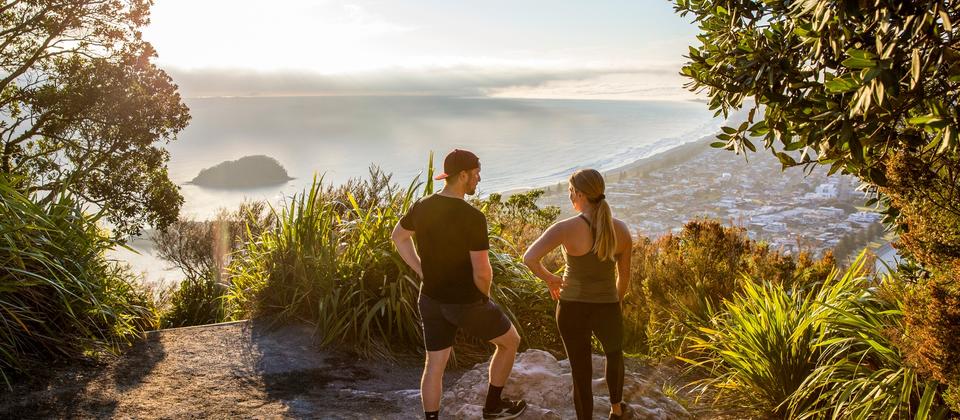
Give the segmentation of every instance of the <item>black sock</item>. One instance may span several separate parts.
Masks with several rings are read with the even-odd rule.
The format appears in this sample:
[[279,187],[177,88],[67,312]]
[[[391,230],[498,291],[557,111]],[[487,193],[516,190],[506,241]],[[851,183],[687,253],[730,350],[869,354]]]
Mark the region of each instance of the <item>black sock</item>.
[[488,388],[488,392],[484,408],[488,410],[493,410],[499,408],[501,404],[501,393],[504,387],[498,387],[490,384]]
[[430,412],[425,412],[425,419],[428,420],[438,420],[439,418],[439,411],[432,411]]

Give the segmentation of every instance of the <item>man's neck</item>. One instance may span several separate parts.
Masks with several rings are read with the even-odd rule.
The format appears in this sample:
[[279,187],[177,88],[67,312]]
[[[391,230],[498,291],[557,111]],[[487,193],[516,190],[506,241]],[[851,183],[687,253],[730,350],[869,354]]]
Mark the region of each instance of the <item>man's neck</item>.
[[443,189],[438,193],[444,196],[453,198],[464,199],[465,193],[462,187],[457,186],[449,184],[446,184]]

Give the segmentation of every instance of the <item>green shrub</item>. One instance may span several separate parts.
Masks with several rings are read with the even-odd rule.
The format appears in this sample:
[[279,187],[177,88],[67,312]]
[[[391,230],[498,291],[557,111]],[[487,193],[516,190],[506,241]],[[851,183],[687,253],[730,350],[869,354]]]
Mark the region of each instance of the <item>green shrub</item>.
[[706,369],[708,377],[695,383],[705,391],[715,391],[715,403],[752,411],[755,415],[782,418],[942,418],[946,412],[938,393],[942,389],[936,381],[924,381],[915,369],[906,364],[897,343],[904,333],[901,291],[890,292],[889,288],[899,282],[887,280],[878,287],[871,277],[865,254],[861,255],[841,277],[839,271],[832,272],[823,283],[814,283],[808,287],[786,286],[744,277],[742,281],[743,290],[737,293],[707,325],[700,327],[701,335],[692,335],[693,347],[700,357],[685,360],[694,366]]
[[[271,315],[280,320],[299,319],[313,324],[321,345],[340,345],[351,348],[363,354],[387,357],[394,353],[419,347],[421,341],[416,309],[419,282],[393,249],[391,234],[393,227],[411,204],[418,184],[413,183],[401,194],[369,200],[366,209],[360,206],[351,190],[344,193],[347,203],[337,201],[323,188],[322,179],[316,179],[309,189],[297,195],[279,212],[274,210],[276,226],[249,240],[243,250],[244,258],[236,258],[230,268],[231,284],[227,299],[239,307],[238,316]],[[375,184],[375,180],[365,184],[355,184],[357,189]]]
[[787,413],[783,404],[800,386],[810,373],[815,369],[820,349],[814,344],[822,335],[820,324],[810,321],[810,317],[816,316],[815,292],[791,289],[767,282],[759,283],[754,279],[745,276],[740,282],[741,290],[722,306],[723,311],[699,328],[702,335],[691,335],[692,349],[703,356],[694,360],[682,359],[707,369],[710,375],[702,384],[717,391],[715,402],[782,417]]
[[[880,284],[873,284],[870,279],[862,277],[850,282],[850,292],[843,301],[832,305],[821,303],[823,311],[817,321],[823,325],[827,335],[817,345],[822,351],[817,367],[790,399],[788,404],[792,417],[801,418],[946,418],[946,408],[937,394],[943,387],[934,380],[924,379],[919,370],[908,364],[900,344],[907,333],[903,312],[905,285],[894,273],[880,279]],[[855,265],[852,270],[863,270],[862,266]],[[862,253],[856,264],[863,264]]]
[[19,372],[40,362],[47,363],[52,359],[66,359],[117,351],[137,337],[143,330],[156,328],[156,313],[151,295],[138,287],[127,269],[106,259],[104,251],[117,245],[97,226],[98,218],[84,213],[81,206],[69,195],[61,195],[45,205],[39,205],[23,194],[6,178],[0,176],[0,314],[0,375],[9,384],[9,374]]
[[563,345],[556,326],[555,315],[556,302],[552,299],[544,282],[535,277],[523,263],[517,253],[512,251],[513,244],[495,236],[491,242],[491,262],[494,272],[494,282],[491,290],[492,298],[507,314],[522,337],[521,347],[548,350],[560,355],[563,351]]
[[210,278],[188,278],[180,283],[170,296],[169,301],[169,307],[161,314],[160,323],[162,328],[181,327],[217,323],[227,321],[229,315],[227,306],[224,297],[227,291],[227,287]]

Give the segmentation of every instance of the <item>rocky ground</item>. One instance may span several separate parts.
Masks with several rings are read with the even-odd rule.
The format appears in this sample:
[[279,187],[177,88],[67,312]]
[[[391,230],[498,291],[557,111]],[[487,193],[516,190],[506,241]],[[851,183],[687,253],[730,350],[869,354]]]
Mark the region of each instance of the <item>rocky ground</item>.
[[[264,322],[242,322],[156,331],[116,359],[99,363],[54,367],[18,382],[12,391],[6,390],[0,396],[0,418],[241,418],[416,419],[422,416],[418,389],[423,360],[415,355],[392,362],[359,359],[351,354],[315,348],[309,326],[270,327]],[[569,366],[543,351],[529,350],[519,356],[505,395],[528,399],[531,410],[520,419],[573,419]],[[673,372],[629,360],[625,394],[642,418],[660,419],[689,417],[687,409],[666,395]],[[486,363],[467,369],[449,369],[445,379],[444,418],[477,418],[486,388]],[[609,408],[604,380],[594,380],[598,418],[605,418]],[[595,378],[602,378],[602,359],[596,356]],[[694,406],[691,410],[696,417],[714,417]],[[673,395],[689,407],[689,401]]]

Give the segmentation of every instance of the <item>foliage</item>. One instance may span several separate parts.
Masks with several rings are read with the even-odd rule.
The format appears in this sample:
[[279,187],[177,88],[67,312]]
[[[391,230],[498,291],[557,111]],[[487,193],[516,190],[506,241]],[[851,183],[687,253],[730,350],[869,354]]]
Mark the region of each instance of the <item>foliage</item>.
[[179,284],[169,297],[169,306],[162,314],[160,318],[160,328],[181,327],[217,323],[227,321],[229,316],[229,309],[224,300],[228,287],[211,278],[196,278],[188,277]]
[[517,250],[525,250],[547,228],[555,222],[560,212],[558,207],[552,206],[541,208],[537,205],[537,201],[543,196],[545,190],[535,189],[525,192],[512,194],[504,200],[502,194],[494,193],[484,199],[476,199],[472,202],[485,213],[492,234],[515,246]]
[[563,348],[554,317],[556,304],[550,296],[547,288],[522,262],[515,245],[501,238],[494,236],[492,241],[491,262],[494,272],[494,280],[491,293],[493,299],[506,313],[522,337],[521,347],[542,349],[561,354]]
[[703,382],[708,386],[719,390],[715,403],[723,403],[784,417],[786,412],[781,404],[798,389],[803,381],[815,368],[820,349],[812,344],[821,333],[819,325],[807,322],[806,318],[815,314],[814,293],[776,286],[772,283],[760,283],[748,277],[741,280],[742,289],[723,305],[723,311],[699,328],[704,336],[692,335],[693,348],[706,355],[696,361],[690,360],[694,365],[706,367],[712,376]]
[[166,228],[156,232],[154,239],[159,257],[171,263],[185,274],[186,278],[168,296],[168,307],[161,318],[162,327],[179,327],[223,322],[231,318],[232,306],[224,299],[229,283],[227,268],[232,258],[245,258],[242,251],[246,237],[258,237],[271,223],[269,214],[265,214],[267,207],[265,201],[243,202],[238,209],[232,212],[221,209],[214,220],[198,221],[181,219]]
[[[920,342],[906,348],[927,353],[913,355],[909,358],[938,364],[948,360],[932,354],[955,354],[957,323],[946,325],[926,321],[956,319],[949,306],[936,304],[960,300],[960,286],[950,272],[960,257],[960,135],[958,108],[960,53],[956,48],[960,2],[953,0],[928,0],[835,2],[830,0],[776,1],[676,0],[676,10],[682,15],[692,15],[700,27],[699,46],[690,48],[689,62],[682,69],[691,90],[705,90],[709,96],[709,106],[720,114],[748,105],[748,120],[736,127],[726,127],[713,145],[738,152],[757,150],[754,141],[763,140],[763,147],[778,157],[784,167],[828,165],[830,174],[838,172],[856,175],[874,196],[867,204],[879,206],[885,213],[884,223],[900,235],[898,251],[935,277],[910,292],[918,304],[905,306],[908,327]],[[950,370],[951,365],[930,366],[935,371]],[[949,376],[954,387],[960,387],[960,378]],[[933,343],[954,347],[932,348]]]
[[895,272],[875,282],[865,277],[850,279],[852,272],[865,272],[865,259],[862,254],[837,285],[847,289],[845,295],[830,296],[817,301],[822,310],[818,318],[812,318],[810,322],[821,324],[827,334],[816,344],[822,352],[817,367],[790,399],[788,406],[794,418],[945,418],[946,409],[936,395],[942,387],[935,381],[922,379],[920,370],[906,360],[901,344],[908,331],[905,326],[903,308],[904,284]]
[[683,351],[683,342],[688,333],[697,331],[698,326],[705,325],[720,307],[723,300],[730,298],[742,287],[737,279],[743,273],[779,284],[802,284],[812,278],[822,278],[832,268],[833,260],[829,254],[818,261],[803,253],[794,259],[747,239],[742,228],[722,226],[718,221],[696,220],[687,223],[680,233],[666,235],[654,241],[643,237],[634,244],[630,294],[624,305],[626,345],[629,350],[655,355],[673,355]]
[[960,260],[947,273],[937,273],[929,279],[923,281],[916,287],[905,292],[907,305],[917,310],[905,311],[905,322],[910,333],[905,339],[907,347],[911,350],[908,357],[912,364],[929,377],[942,383],[949,384],[953,395],[951,409],[960,414],[960,369]]
[[[952,23],[957,17],[957,4],[952,1],[891,1],[875,0],[838,4],[827,0],[813,0],[800,2],[703,0],[676,0],[676,10],[682,15],[693,14],[701,32],[699,48],[690,48],[689,62],[682,69],[691,90],[707,90],[710,107],[721,114],[742,106],[748,96],[756,99],[747,121],[736,128],[726,127],[717,146],[737,151],[756,150],[748,136],[763,137],[764,146],[776,155],[785,167],[812,164],[830,165],[832,171],[854,174],[872,186],[887,186],[886,168],[893,152],[905,152],[928,164],[936,181],[955,186],[958,144],[956,95],[960,74],[960,56],[951,45],[958,34]],[[951,195],[929,197],[959,215],[956,192]],[[763,109],[763,118],[754,124],[755,111]],[[799,157],[789,152],[802,151]]]
[[[238,315],[249,314],[275,315],[280,319],[300,319],[314,324],[321,344],[349,346],[364,354],[386,356],[403,349],[418,348],[420,341],[416,305],[419,282],[393,250],[390,235],[395,224],[412,202],[415,183],[402,194],[372,199],[368,208],[360,207],[351,191],[345,191],[346,202],[338,202],[326,193],[321,180],[315,179],[309,190],[297,195],[280,211],[273,210],[276,225],[246,242],[244,258],[234,260],[230,267],[232,286],[226,298],[240,307]],[[372,180],[364,184],[352,184],[357,190],[381,182]],[[375,205],[382,200],[391,200],[388,206]]]
[[151,45],[142,39],[140,31],[148,22],[150,0],[75,0],[61,1],[40,0],[36,1],[7,1],[0,3],[0,23],[3,41],[0,48],[0,173],[21,175],[33,182],[22,185],[25,194],[42,193],[41,204],[55,200],[60,192],[69,189],[77,200],[95,204],[106,212],[106,217],[115,226],[117,237],[137,232],[146,224],[162,227],[176,220],[182,200],[177,186],[170,181],[166,166],[169,156],[160,143],[173,140],[189,121],[188,111],[170,78],[151,62],[156,53]]
[[706,368],[710,375],[697,383],[705,389],[717,390],[715,403],[753,410],[761,416],[800,418],[941,418],[946,414],[936,395],[939,385],[935,382],[924,382],[915,370],[906,364],[895,342],[903,332],[903,318],[895,302],[884,300],[871,285],[868,265],[863,253],[842,276],[835,270],[817,287],[789,287],[744,276],[743,287],[706,326],[700,328],[704,334],[693,338],[694,348],[702,352],[696,360],[686,359],[691,365]]
[[0,313],[0,374],[8,384],[8,375],[54,359],[77,358],[87,355],[115,351],[139,336],[139,332],[156,327],[156,317],[151,295],[137,287],[129,272],[105,258],[103,251],[117,245],[97,227],[98,217],[85,214],[75,198],[65,193],[46,205],[38,205],[4,177],[0,177]]

